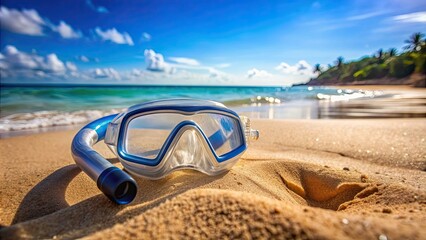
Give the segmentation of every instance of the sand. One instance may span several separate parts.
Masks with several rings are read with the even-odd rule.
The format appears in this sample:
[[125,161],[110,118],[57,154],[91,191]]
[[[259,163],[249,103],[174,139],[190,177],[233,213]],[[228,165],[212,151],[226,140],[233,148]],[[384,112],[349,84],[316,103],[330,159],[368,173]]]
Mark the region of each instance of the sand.
[[[178,171],[161,180],[137,179],[139,191],[134,202],[126,206],[119,206],[112,203],[97,189],[96,184],[75,165],[70,153],[70,143],[77,130],[42,133],[37,135],[21,136],[0,140],[0,211],[0,239],[39,238],[68,238],[109,239],[126,238],[137,239],[164,238],[205,238],[218,239],[245,238],[316,239],[423,239],[426,233],[426,119],[389,119],[385,120],[254,120],[252,125],[262,131],[258,142],[252,142],[248,150],[230,172],[217,176],[211,177],[192,171]],[[121,167],[114,155],[101,143],[95,147],[113,163]]]

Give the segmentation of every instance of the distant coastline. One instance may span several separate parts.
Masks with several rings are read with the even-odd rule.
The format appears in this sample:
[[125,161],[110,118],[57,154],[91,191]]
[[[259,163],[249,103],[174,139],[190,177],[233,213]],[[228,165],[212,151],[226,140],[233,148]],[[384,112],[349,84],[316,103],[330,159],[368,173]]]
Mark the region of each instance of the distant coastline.
[[381,49],[369,56],[365,56],[355,61],[345,62],[343,57],[338,57],[334,64],[329,64],[326,68],[316,63],[313,72],[318,74],[317,78],[312,78],[309,82],[299,85],[310,86],[328,86],[332,85],[336,86],[353,85],[407,85],[415,87],[426,87],[426,40],[423,33],[418,32],[413,34],[405,42],[406,45],[400,53],[395,47],[385,51]]
[[355,80],[351,81],[343,82],[338,79],[317,79],[319,78],[311,79],[308,83],[293,85],[294,86],[341,86],[360,85],[358,86],[367,85],[402,85],[414,87],[422,88],[426,87],[426,74],[413,74],[407,77],[399,79],[395,78],[387,77],[377,79]]

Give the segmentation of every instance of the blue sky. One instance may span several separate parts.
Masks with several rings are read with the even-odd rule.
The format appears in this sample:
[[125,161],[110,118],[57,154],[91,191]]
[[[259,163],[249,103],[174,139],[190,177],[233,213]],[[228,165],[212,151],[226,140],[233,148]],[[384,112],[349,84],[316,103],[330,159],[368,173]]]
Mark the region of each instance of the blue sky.
[[426,31],[426,2],[401,0],[377,1],[199,1],[141,1],[95,0],[37,1],[2,0],[0,9],[1,37],[0,73],[2,82],[88,83],[218,85],[286,85],[306,81],[313,77],[312,66],[318,62],[325,66],[341,55],[348,61],[372,54],[380,48],[387,49],[395,46],[399,51],[411,33]]

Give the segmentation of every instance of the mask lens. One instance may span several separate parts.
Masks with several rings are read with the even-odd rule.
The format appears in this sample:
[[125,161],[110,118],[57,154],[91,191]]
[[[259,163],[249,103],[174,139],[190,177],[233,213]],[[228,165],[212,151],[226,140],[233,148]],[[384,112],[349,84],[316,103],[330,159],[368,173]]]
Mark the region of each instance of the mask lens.
[[203,113],[192,115],[187,115],[176,113],[156,113],[147,115],[140,116],[133,119],[128,123],[125,145],[127,153],[136,156],[148,159],[155,159],[158,155],[167,138],[175,127],[180,123],[184,121],[194,121],[201,129],[213,148],[217,156],[222,156],[234,150],[242,145],[244,136],[240,127],[238,120],[226,115],[211,113]]
[[159,114],[144,115],[133,119],[128,123],[126,138],[126,152],[132,155],[148,159],[155,159],[170,133],[181,120],[178,114],[169,114],[161,113]]
[[242,140],[243,136],[239,124],[238,120],[228,116],[219,114],[212,114],[203,114],[195,115],[194,119],[203,131],[207,137],[215,152],[217,156],[222,156],[234,150],[239,147],[243,144]]

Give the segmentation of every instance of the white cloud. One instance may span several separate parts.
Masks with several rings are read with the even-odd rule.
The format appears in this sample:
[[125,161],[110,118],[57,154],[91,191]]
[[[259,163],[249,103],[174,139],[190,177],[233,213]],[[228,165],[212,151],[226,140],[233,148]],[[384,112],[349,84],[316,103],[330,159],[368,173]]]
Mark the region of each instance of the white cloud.
[[0,53],[0,71],[2,72],[7,70],[8,66],[6,62],[3,60],[5,59],[4,55]]
[[95,78],[108,78],[118,80],[122,79],[121,78],[120,74],[114,69],[112,68],[97,68],[92,70],[92,76]]
[[83,62],[89,62],[90,61],[89,58],[83,55],[82,55],[78,57],[79,60]]
[[208,73],[209,78],[213,78],[217,79],[228,80],[229,76],[224,72],[220,71],[215,68],[211,67],[206,67],[205,70],[206,68]]
[[393,17],[391,18],[395,21],[409,23],[426,23],[426,11],[421,11],[423,12],[415,12],[407,14],[399,15]]
[[145,61],[147,70],[161,72],[167,72],[172,73],[174,72],[174,68],[172,68],[169,64],[164,61],[164,58],[162,54],[158,53],[151,49],[146,49],[144,52]]
[[[0,74],[2,78],[8,78],[8,80],[22,81],[26,80],[35,79],[39,81],[83,80],[106,79],[103,81],[120,80],[122,79],[121,74],[113,68],[99,68],[80,71],[79,70],[75,63],[68,61],[63,61],[54,53],[43,56],[39,55],[34,51],[33,53],[28,53],[18,50],[16,47],[8,45],[0,54]],[[132,71],[133,75],[143,76],[142,71]]]
[[96,34],[104,41],[110,41],[119,44],[127,44],[131,46],[135,45],[134,44],[132,39],[130,35],[126,32],[121,33],[119,32],[114,28],[103,31],[98,27],[95,30]]
[[[166,72],[157,72],[140,70],[134,71],[135,69],[127,74],[129,75],[122,78],[128,77],[129,80],[133,81],[137,81],[138,83],[155,84],[201,84],[214,85],[228,83],[228,78],[223,77],[222,75],[212,76],[206,71],[201,73],[190,69],[175,69],[174,73],[170,74]],[[135,76],[134,72],[140,72],[140,76]]]
[[363,20],[371,18],[378,16],[383,15],[389,12],[387,11],[373,11],[375,12],[370,12],[362,14],[351,16],[347,18],[347,20],[352,21],[356,21]]
[[216,67],[219,68],[227,68],[231,66],[231,64],[229,63],[220,63],[222,64],[217,64]]
[[20,76],[32,78],[36,77],[55,76],[65,76],[72,72],[78,72],[77,67],[74,63],[70,62],[65,63],[61,60],[60,60],[56,54],[52,53],[45,56],[38,55],[37,53],[28,53],[20,51],[14,46],[10,45],[6,46],[1,55],[0,62],[0,69],[2,73],[2,77],[4,76],[8,77],[11,76],[15,76],[19,78]]
[[44,63],[45,63],[44,67],[46,70],[50,70],[52,72],[63,72],[65,69],[65,65],[57,56],[57,55],[52,53],[46,56],[45,59]]
[[150,41],[152,37],[149,33],[144,32],[143,31],[141,40],[144,41]]
[[181,64],[192,66],[199,66],[200,64],[196,59],[181,57],[169,57],[169,61],[170,59],[171,61],[176,63]]
[[41,64],[43,60],[42,58],[36,55],[30,55],[19,51],[13,46],[9,45],[7,46],[6,46],[3,52],[3,59],[0,60],[4,69],[35,69],[42,65]]
[[[144,55],[147,62],[147,66],[151,66],[155,63],[160,66],[165,66],[164,71],[165,72],[180,75],[175,77],[175,79],[180,78],[194,78],[193,80],[203,81],[208,81],[215,80],[219,82],[224,82],[228,81],[232,77],[229,74],[219,70],[215,67],[203,65],[196,59],[180,57],[172,57],[168,58],[174,63],[165,62],[162,55],[154,52],[149,52],[153,50],[145,50],[146,55],[147,54],[151,56]],[[163,67],[156,68],[152,68],[147,70],[155,71],[159,71]],[[231,65],[226,63],[218,66],[224,68]],[[157,57],[154,61],[152,60],[154,55]]]
[[264,70],[258,70],[257,68],[253,68],[251,69],[247,72],[247,77],[250,78],[260,77],[261,78],[271,77],[273,75]]
[[83,34],[79,31],[75,31],[71,26],[67,24],[63,21],[60,21],[59,25],[57,27],[53,27],[52,30],[58,32],[61,36],[63,38],[68,38],[66,39],[75,38],[80,38],[82,35]]
[[144,56],[146,64],[146,69],[152,72],[161,72],[169,74],[179,74],[174,79],[185,76],[189,78],[196,76],[198,77],[200,82],[202,78],[213,79],[220,81],[227,81],[230,76],[226,73],[220,71],[213,67],[201,65],[196,59],[187,58],[179,57],[172,57],[168,58],[175,63],[166,62],[162,54],[158,53],[151,49],[145,49]]
[[102,6],[95,6],[91,0],[86,0],[87,7],[88,6],[93,10],[99,13],[109,13],[109,11],[106,7]]
[[308,63],[304,60],[300,60],[299,62],[294,65],[290,65],[287,63],[283,62],[278,65],[275,69],[281,71],[282,73],[294,75],[313,75],[313,67]]
[[65,64],[68,70],[73,72],[77,72],[78,70],[77,66],[73,63],[71,62],[66,62],[66,64]]
[[36,10],[30,9],[31,10],[24,9],[21,11],[14,9],[9,9],[6,7],[0,7],[0,22],[1,28],[5,29],[9,31],[21,34],[36,36],[40,36],[43,35],[43,28],[46,24],[44,20],[40,16]]
[[0,7],[0,22],[1,28],[13,32],[26,35],[36,36],[40,36],[44,35],[44,29],[49,28],[53,31],[58,32],[62,38],[79,38],[83,35],[80,31],[76,31],[69,25],[62,21],[56,26],[47,19],[41,17],[36,10],[30,9],[31,10],[24,9],[21,11],[14,9],[9,9],[5,7]]
[[137,69],[133,69],[131,72],[131,76],[138,77],[142,75],[143,74],[141,70]]

